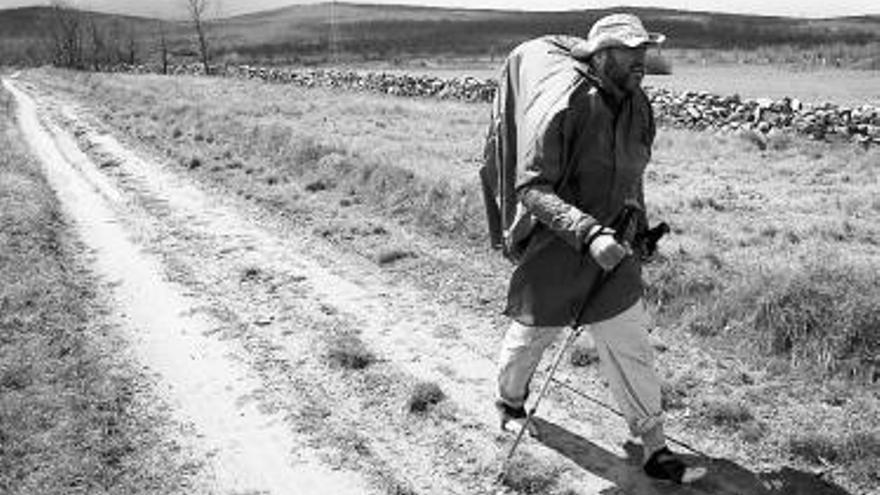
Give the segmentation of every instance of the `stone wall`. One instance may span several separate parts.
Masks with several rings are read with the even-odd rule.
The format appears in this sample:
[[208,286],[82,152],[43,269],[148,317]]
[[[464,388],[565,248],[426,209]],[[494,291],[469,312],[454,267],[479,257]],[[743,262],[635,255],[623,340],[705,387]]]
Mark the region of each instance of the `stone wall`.
[[[850,107],[827,103],[805,103],[793,98],[771,99],[744,99],[737,96],[721,96],[703,92],[675,92],[661,88],[647,87],[646,92],[653,104],[658,121],[664,125],[701,130],[713,129],[722,132],[752,132],[767,134],[774,130],[794,132],[819,140],[838,138],[850,140],[865,146],[880,145],[880,107],[868,105]],[[457,100],[469,102],[490,102],[497,86],[496,80],[468,77],[445,78],[376,72],[361,72],[326,69],[300,69],[264,67],[241,65],[218,67],[216,75],[220,76],[263,80],[267,82],[291,84],[307,87],[343,88],[348,90],[374,92],[406,97],[422,97]],[[204,72],[200,64],[170,66],[169,73],[200,75]],[[155,68],[143,66],[119,66],[116,71],[141,73],[156,72]]]

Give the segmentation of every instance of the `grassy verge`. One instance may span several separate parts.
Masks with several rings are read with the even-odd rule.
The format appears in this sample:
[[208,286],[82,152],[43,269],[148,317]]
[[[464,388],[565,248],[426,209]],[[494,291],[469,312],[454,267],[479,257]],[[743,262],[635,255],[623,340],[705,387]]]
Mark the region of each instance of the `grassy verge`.
[[10,494],[176,493],[181,489],[182,478],[168,446],[158,434],[158,417],[145,403],[146,382],[121,363],[108,358],[110,341],[94,337],[105,330],[92,316],[99,307],[89,274],[78,267],[74,258],[73,242],[53,194],[40,174],[37,164],[28,156],[11,118],[14,108],[9,95],[0,90],[0,106],[5,110],[0,120],[0,462],[0,492]]
[[[675,422],[685,424],[698,439],[731,438],[729,450],[710,445],[706,449],[758,463],[790,460],[800,466],[834,464],[834,477],[858,487],[876,486],[880,421],[880,401],[876,397],[880,284],[880,207],[874,187],[878,182],[880,151],[778,138],[763,150],[748,139],[662,129],[645,185],[652,219],[670,222],[674,234],[663,241],[659,262],[646,267],[647,296],[662,332],[677,345],[660,363],[670,396],[666,398]],[[303,196],[315,198],[329,209],[360,208],[430,236],[454,241],[457,249],[474,258],[485,250],[484,221],[475,175],[488,108],[480,105],[406,99],[224,80],[42,73],[43,84],[87,102],[103,122],[203,179],[282,211],[301,208]],[[502,286],[507,269],[500,260],[449,283],[449,288],[472,282]],[[371,235],[365,226],[355,226],[339,235],[346,238]],[[689,345],[713,357],[711,361],[692,358]],[[836,452],[830,459],[810,454],[814,450]],[[833,447],[814,431],[829,432]],[[419,282],[444,275],[445,267]]]

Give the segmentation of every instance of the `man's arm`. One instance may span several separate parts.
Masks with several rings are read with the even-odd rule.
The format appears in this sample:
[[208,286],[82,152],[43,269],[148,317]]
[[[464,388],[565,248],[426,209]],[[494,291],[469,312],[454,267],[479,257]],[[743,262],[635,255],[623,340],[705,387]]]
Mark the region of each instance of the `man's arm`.
[[591,215],[564,200],[557,192],[565,181],[569,179],[573,171],[566,171],[567,161],[570,157],[569,147],[574,146],[578,124],[567,110],[557,115],[549,125],[546,133],[534,151],[533,159],[526,160],[517,182],[518,199],[530,213],[578,252],[588,251],[595,262],[604,270],[612,270],[629,252],[614,237],[614,231],[603,226]]
[[527,158],[518,175],[517,182],[517,197],[526,210],[575,249],[581,252],[591,229],[600,226],[594,217],[562,199],[556,191],[562,185],[563,177],[568,178],[572,173],[566,173],[567,148],[570,144],[574,124],[568,111],[558,113],[549,124],[543,138],[538,140],[532,153],[526,154]]

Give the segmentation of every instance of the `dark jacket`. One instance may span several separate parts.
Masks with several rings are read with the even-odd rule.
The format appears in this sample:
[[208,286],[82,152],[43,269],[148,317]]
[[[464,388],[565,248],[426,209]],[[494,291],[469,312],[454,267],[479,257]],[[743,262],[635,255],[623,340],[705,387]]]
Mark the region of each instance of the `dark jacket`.
[[[520,165],[517,178],[517,195],[526,211],[537,220],[537,225],[528,237],[525,252],[511,278],[505,314],[526,325],[559,326],[573,324],[583,302],[602,271],[589,254],[583,242],[590,228],[598,223],[608,227],[627,201],[635,201],[644,208],[642,177],[650,158],[655,129],[650,103],[642,90],[626,95],[610,82],[590,72],[585,81],[571,96],[567,107],[555,114],[539,142],[534,158]],[[641,267],[637,257],[628,256],[599,289],[577,323],[591,323],[615,316],[639,300],[642,294]],[[646,222],[643,215],[639,223],[644,227]]]

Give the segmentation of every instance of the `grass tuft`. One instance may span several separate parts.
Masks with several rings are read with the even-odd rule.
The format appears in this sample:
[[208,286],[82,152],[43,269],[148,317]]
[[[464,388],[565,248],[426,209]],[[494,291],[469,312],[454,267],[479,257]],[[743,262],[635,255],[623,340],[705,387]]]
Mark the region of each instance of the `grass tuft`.
[[579,367],[586,367],[599,362],[598,354],[595,348],[577,344],[571,349],[570,360],[572,366]]
[[686,399],[687,400],[689,388],[684,381],[676,381],[672,382],[663,382],[661,385],[661,408],[666,411],[685,408],[687,405]]
[[559,475],[559,468],[539,460],[531,455],[521,453],[510,461],[500,479],[502,485],[519,494],[534,495],[550,493],[557,483]]
[[261,269],[257,267],[248,267],[241,273],[240,279],[242,282],[246,282],[257,281],[262,277],[263,273]]
[[419,382],[413,389],[407,401],[407,407],[410,412],[415,413],[426,413],[430,407],[439,403],[445,399],[446,395],[436,383],[430,382]]
[[314,193],[317,192],[334,189],[336,185],[335,181],[329,178],[320,178],[309,183],[305,187],[306,191]]
[[740,437],[744,442],[751,443],[757,443],[768,436],[768,428],[766,424],[762,422],[754,420],[750,420],[742,424],[740,428]]
[[646,289],[645,296],[646,300],[656,307],[660,315],[672,319],[678,318],[685,311],[708,300],[714,300],[719,291],[723,288],[722,277],[713,266],[696,259],[685,253],[679,253],[672,256],[659,258],[646,274]]
[[193,170],[197,169],[201,167],[203,163],[200,157],[196,156],[192,156],[182,159],[182,165],[188,169]]
[[864,376],[872,379],[880,349],[880,288],[880,281],[873,278],[871,272],[831,264],[824,266],[808,266],[792,275],[786,281],[777,279],[766,287],[766,293],[760,301],[754,320],[754,327],[768,343],[772,354],[789,356],[794,365],[814,364],[824,371],[846,371],[849,375]]
[[345,150],[332,145],[327,144],[313,138],[307,138],[299,143],[294,157],[295,162],[299,165],[312,165],[318,162],[325,157],[333,154],[344,153]]
[[715,198],[709,197],[698,197],[692,198],[689,202],[689,206],[693,209],[697,210],[710,209],[720,212],[724,211],[726,209],[724,205],[715,200]]
[[15,392],[24,390],[33,384],[34,380],[33,376],[34,372],[28,364],[4,364],[0,371],[0,392],[4,392],[8,391]]
[[362,370],[373,364],[377,361],[376,356],[365,346],[361,340],[353,336],[344,336],[338,338],[331,342],[327,351],[326,357],[330,364],[333,366],[351,370]]
[[418,492],[409,486],[400,481],[395,481],[390,483],[386,490],[389,495],[418,495]]
[[735,427],[754,419],[754,417],[748,406],[739,400],[724,398],[712,398],[704,401],[702,407],[702,415],[714,424],[720,426]]

